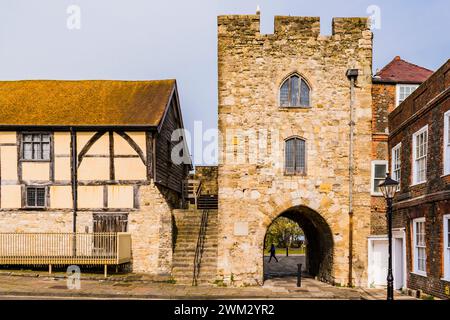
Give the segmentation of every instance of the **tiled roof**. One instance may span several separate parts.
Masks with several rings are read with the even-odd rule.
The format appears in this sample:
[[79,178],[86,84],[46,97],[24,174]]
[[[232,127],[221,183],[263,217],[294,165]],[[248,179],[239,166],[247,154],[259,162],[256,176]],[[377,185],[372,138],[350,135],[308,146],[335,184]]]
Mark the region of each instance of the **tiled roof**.
[[0,81],[0,125],[39,126],[158,126],[165,113],[166,108],[175,86],[175,80],[136,81],[96,80],[69,81],[63,80],[25,80],[23,81]]
[[403,60],[397,55],[392,61],[379,71],[378,71],[373,79],[374,82],[400,83],[404,83],[419,84],[425,81],[425,80],[434,72],[430,70],[416,65]]

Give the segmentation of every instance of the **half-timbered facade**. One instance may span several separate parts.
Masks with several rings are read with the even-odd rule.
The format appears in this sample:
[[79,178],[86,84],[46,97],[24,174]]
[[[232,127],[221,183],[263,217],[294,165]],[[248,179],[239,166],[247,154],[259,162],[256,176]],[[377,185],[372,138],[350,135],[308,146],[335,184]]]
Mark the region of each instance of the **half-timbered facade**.
[[158,81],[6,81],[0,83],[0,233],[49,232],[131,232],[133,270],[158,274],[167,274],[171,273],[172,253],[172,209],[181,207],[181,194],[182,182],[190,168],[190,164],[176,164],[171,161],[171,150],[178,141],[171,141],[172,132],[183,127],[175,79]]

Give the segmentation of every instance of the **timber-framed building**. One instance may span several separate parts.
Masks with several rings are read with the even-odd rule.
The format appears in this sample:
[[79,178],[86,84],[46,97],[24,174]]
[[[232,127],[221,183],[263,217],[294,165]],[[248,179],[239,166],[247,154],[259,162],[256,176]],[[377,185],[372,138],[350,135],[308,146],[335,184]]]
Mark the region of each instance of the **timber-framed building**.
[[131,235],[132,271],[159,274],[170,274],[172,266],[172,210],[182,206],[182,182],[190,170],[190,164],[174,164],[171,159],[171,151],[176,142],[171,140],[172,132],[183,127],[176,82],[175,80],[146,81],[2,81],[0,85],[0,233],[106,233],[127,232]]

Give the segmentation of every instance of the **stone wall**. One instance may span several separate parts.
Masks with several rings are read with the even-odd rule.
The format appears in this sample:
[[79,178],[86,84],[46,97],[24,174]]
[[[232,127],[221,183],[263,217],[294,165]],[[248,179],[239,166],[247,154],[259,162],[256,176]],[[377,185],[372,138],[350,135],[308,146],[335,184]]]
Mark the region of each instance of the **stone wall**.
[[[172,212],[167,199],[154,184],[139,186],[138,193],[139,209],[123,210],[128,213],[128,230],[132,237],[132,272],[143,272],[158,275],[170,275],[172,266]],[[73,215],[71,210],[44,210],[38,211],[9,209],[0,211],[0,233],[9,232],[73,232]],[[77,232],[93,232],[93,212],[109,212],[102,210],[95,211],[79,211],[77,215]]]
[[196,166],[195,169],[194,179],[200,180],[202,184],[201,189],[201,194],[208,195],[218,195],[218,166]]
[[[359,69],[355,101],[354,176],[353,284],[364,285],[367,281],[367,237],[370,231],[370,168],[371,154],[366,150],[371,141],[371,104],[372,33],[368,30],[366,18],[333,18],[333,35],[321,36],[319,18],[311,17],[275,17],[275,34],[261,35],[259,27],[260,15],[243,16],[222,16],[218,17],[219,129],[223,137],[219,170],[219,275],[227,283],[238,285],[263,283],[263,240],[268,227],[273,220],[285,211],[295,206],[304,206],[318,213],[328,224],[334,237],[332,278],[335,283],[347,284],[349,271],[349,141],[350,83],[345,73],[350,68]],[[280,108],[278,101],[279,88],[286,77],[295,72],[303,77],[311,87],[311,108]],[[292,135],[306,139],[307,171],[304,176],[285,176],[283,168],[284,140]],[[258,154],[255,160],[253,151],[255,135]]]

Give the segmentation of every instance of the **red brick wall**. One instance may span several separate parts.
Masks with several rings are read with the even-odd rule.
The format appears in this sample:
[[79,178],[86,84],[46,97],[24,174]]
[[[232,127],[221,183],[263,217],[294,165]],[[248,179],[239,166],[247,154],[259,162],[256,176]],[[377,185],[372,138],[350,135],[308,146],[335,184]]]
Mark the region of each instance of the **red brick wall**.
[[[449,87],[448,78],[450,60],[434,74],[389,115],[389,150],[400,142],[402,143],[401,158],[401,188],[394,201],[394,209],[393,224],[394,228],[404,227],[406,231],[407,263],[407,286],[412,289],[421,290],[428,294],[443,298],[450,298],[445,293],[445,287],[450,286],[450,282],[441,280],[443,273],[443,214],[450,214],[450,176],[442,177],[443,171],[443,135],[444,113],[450,109],[450,103],[449,94],[443,95],[444,89]],[[412,135],[427,124],[428,126],[427,175],[427,182],[412,187]],[[412,273],[413,263],[412,220],[418,217],[425,217],[426,231],[427,265],[427,277]],[[435,98],[440,95],[441,99]]]
[[395,108],[396,86],[395,84],[373,83],[372,90],[372,129],[374,133],[387,133],[386,129],[388,128],[388,114]]
[[[396,90],[395,84],[373,83],[372,90],[372,151],[372,160],[388,160],[388,113],[393,110],[395,106]],[[377,235],[386,234],[387,232],[385,210],[386,203],[383,197],[373,196],[371,198],[371,235]]]

